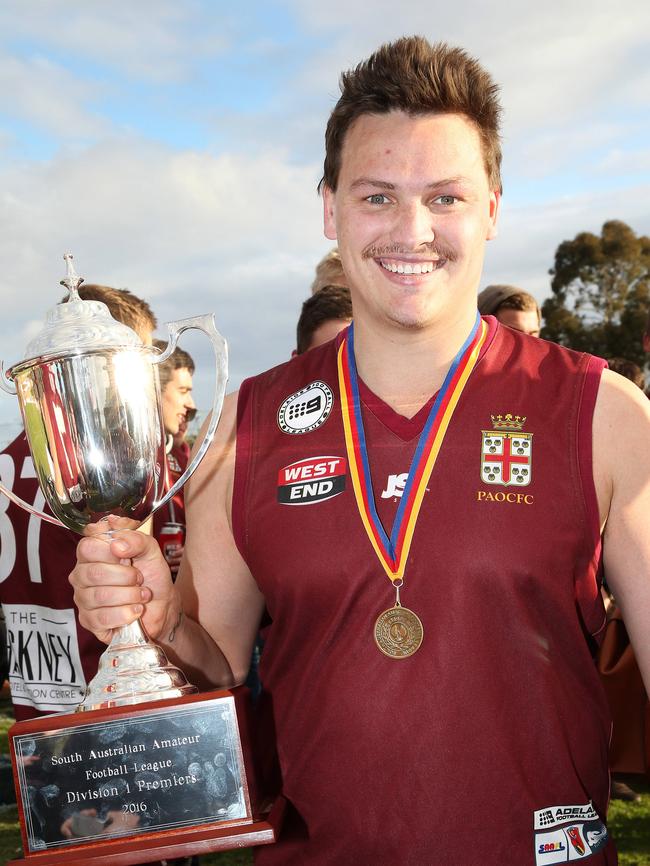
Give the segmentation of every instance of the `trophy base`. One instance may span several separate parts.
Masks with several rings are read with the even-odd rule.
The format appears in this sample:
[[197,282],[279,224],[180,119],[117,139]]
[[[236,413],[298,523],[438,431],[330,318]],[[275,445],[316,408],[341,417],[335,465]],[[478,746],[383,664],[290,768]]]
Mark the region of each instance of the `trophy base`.
[[62,851],[47,853],[37,853],[28,857],[9,861],[7,866],[90,866],[129,866],[183,857],[198,856],[213,852],[270,844],[277,841],[287,802],[280,796],[272,803],[268,812],[263,811],[249,825],[225,828],[218,830],[202,828],[173,832],[173,838],[153,837],[138,842],[136,849],[123,844],[106,842],[81,852]]
[[250,743],[249,692],[245,686],[166,700],[93,710],[80,714],[57,714],[13,724],[9,736],[24,855],[11,863],[38,866],[105,866],[137,864],[275,842],[284,813],[284,799],[273,802],[263,796],[253,766]]

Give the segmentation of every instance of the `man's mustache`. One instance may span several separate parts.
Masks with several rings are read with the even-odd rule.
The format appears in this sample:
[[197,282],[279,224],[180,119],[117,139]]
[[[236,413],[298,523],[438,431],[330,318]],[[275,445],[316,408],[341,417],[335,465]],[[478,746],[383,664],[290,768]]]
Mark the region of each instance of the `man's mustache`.
[[420,245],[416,250],[409,249],[402,245],[398,244],[394,244],[379,246],[373,244],[364,249],[362,256],[365,259],[369,259],[397,257],[401,255],[408,257],[415,257],[422,261],[443,259],[452,262],[456,261],[457,257],[455,251],[450,247],[440,242],[435,241],[430,243]]

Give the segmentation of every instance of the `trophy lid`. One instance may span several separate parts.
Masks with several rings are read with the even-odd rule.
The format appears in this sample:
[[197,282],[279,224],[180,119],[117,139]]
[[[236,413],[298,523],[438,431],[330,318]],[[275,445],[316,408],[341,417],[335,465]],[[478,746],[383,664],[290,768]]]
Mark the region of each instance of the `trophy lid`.
[[27,346],[25,359],[20,366],[27,362],[44,356],[78,354],[86,350],[94,350],[119,347],[139,347],[143,345],[137,334],[130,328],[114,319],[104,302],[85,300],[79,297],[78,288],[84,279],[76,274],[72,261],[73,257],[70,253],[65,253],[64,258],[67,265],[67,276],[59,282],[69,290],[69,298],[48,311],[44,328]]

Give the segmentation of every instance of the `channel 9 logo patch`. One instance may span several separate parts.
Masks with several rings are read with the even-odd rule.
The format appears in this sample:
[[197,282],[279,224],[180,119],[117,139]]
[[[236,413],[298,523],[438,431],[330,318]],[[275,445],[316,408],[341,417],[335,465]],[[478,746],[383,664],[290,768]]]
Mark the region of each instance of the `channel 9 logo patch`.
[[333,498],[345,490],[347,464],[345,458],[333,456],[318,456],[297,461],[281,469],[278,475],[278,491],[277,498],[279,503],[287,505],[307,505]]
[[285,399],[279,409],[277,418],[279,429],[288,434],[302,434],[310,432],[321,426],[327,419],[331,411],[333,400],[333,394],[328,385],[320,381],[315,381]]

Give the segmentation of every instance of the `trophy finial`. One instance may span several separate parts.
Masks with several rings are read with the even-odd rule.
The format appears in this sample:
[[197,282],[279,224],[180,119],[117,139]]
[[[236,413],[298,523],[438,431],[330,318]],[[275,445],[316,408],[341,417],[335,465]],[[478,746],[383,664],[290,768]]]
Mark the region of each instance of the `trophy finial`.
[[59,283],[69,290],[69,296],[68,301],[80,300],[78,293],[78,288],[83,281],[83,278],[78,276],[73,265],[73,255],[68,252],[63,256],[67,269],[67,276],[59,282]]

